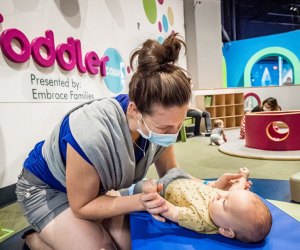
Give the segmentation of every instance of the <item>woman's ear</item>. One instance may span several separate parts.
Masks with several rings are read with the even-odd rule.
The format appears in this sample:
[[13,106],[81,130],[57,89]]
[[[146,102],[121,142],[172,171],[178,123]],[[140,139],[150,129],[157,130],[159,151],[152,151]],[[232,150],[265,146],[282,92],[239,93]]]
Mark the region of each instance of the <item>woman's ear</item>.
[[139,112],[137,107],[135,103],[131,101],[130,101],[128,105],[127,111],[127,115],[132,118],[136,117]]
[[230,228],[219,228],[219,233],[224,236],[228,238],[234,238],[235,236],[235,235],[234,231]]

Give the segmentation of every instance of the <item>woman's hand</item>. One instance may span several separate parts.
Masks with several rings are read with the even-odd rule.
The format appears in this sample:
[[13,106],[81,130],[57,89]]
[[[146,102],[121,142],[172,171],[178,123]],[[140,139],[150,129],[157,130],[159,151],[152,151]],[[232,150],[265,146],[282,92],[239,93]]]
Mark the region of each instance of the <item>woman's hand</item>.
[[156,184],[153,180],[149,180],[144,183],[143,188],[143,192],[141,195],[141,200],[147,212],[148,212],[157,220],[163,222],[165,222],[165,218],[160,216],[159,214],[162,213],[166,212],[168,209],[166,205],[166,200],[158,194],[162,190],[163,186],[162,184]]
[[[221,189],[226,191],[229,190],[232,185],[235,181],[243,176],[242,174],[238,174],[226,173],[219,178],[215,181],[214,182],[210,182],[210,185],[211,187]],[[249,190],[252,184],[252,182],[251,181],[247,181],[245,187],[246,190]]]

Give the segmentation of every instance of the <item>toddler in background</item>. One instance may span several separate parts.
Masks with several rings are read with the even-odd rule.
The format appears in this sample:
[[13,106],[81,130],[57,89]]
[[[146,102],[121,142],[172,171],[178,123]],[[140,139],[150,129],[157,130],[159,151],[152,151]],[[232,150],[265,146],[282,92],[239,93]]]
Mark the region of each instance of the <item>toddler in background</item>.
[[218,145],[218,146],[226,142],[227,142],[227,138],[225,133],[224,130],[224,124],[222,120],[218,119],[214,121],[214,127],[210,136],[210,144],[213,145]]
[[162,216],[184,227],[200,233],[212,234],[213,233],[219,233],[228,238],[235,238],[244,242],[258,242],[264,239],[270,231],[272,223],[272,217],[268,208],[260,198],[255,194],[245,189],[249,171],[246,167],[239,170],[243,177],[235,181],[228,191],[224,191],[205,184],[201,181],[188,178],[184,173],[180,175],[173,173],[176,170],[169,170],[165,176],[160,179],[158,184],[153,180],[149,180],[142,182],[142,193],[148,193],[157,192],[158,186],[163,184],[163,193],[161,194],[167,201],[167,211],[158,215],[153,217],[161,221],[161,219],[154,217],[157,216]]

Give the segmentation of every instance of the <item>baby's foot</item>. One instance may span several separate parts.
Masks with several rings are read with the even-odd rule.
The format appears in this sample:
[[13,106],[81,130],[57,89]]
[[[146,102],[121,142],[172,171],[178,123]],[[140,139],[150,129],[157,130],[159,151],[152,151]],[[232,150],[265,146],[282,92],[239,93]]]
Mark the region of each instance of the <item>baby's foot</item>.
[[250,172],[248,168],[246,167],[242,168],[240,168],[239,171],[239,173],[243,175],[246,179],[248,179]]
[[150,179],[148,180],[143,182],[143,187],[142,189],[143,193],[150,193],[157,192],[157,186],[156,182],[152,179]]

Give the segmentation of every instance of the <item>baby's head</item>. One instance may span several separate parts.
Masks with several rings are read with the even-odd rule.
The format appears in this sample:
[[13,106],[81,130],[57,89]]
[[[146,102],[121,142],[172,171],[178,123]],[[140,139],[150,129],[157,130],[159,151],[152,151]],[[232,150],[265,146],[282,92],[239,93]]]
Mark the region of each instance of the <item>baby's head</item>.
[[212,220],[219,228],[219,233],[230,238],[236,238],[244,242],[258,242],[264,239],[270,231],[272,223],[272,217],[268,208],[259,197],[250,191],[242,190],[232,190],[234,191],[223,192],[217,195],[210,201],[209,208],[209,213]]
[[214,128],[223,128],[224,126],[224,122],[220,119],[218,119],[214,121]]

